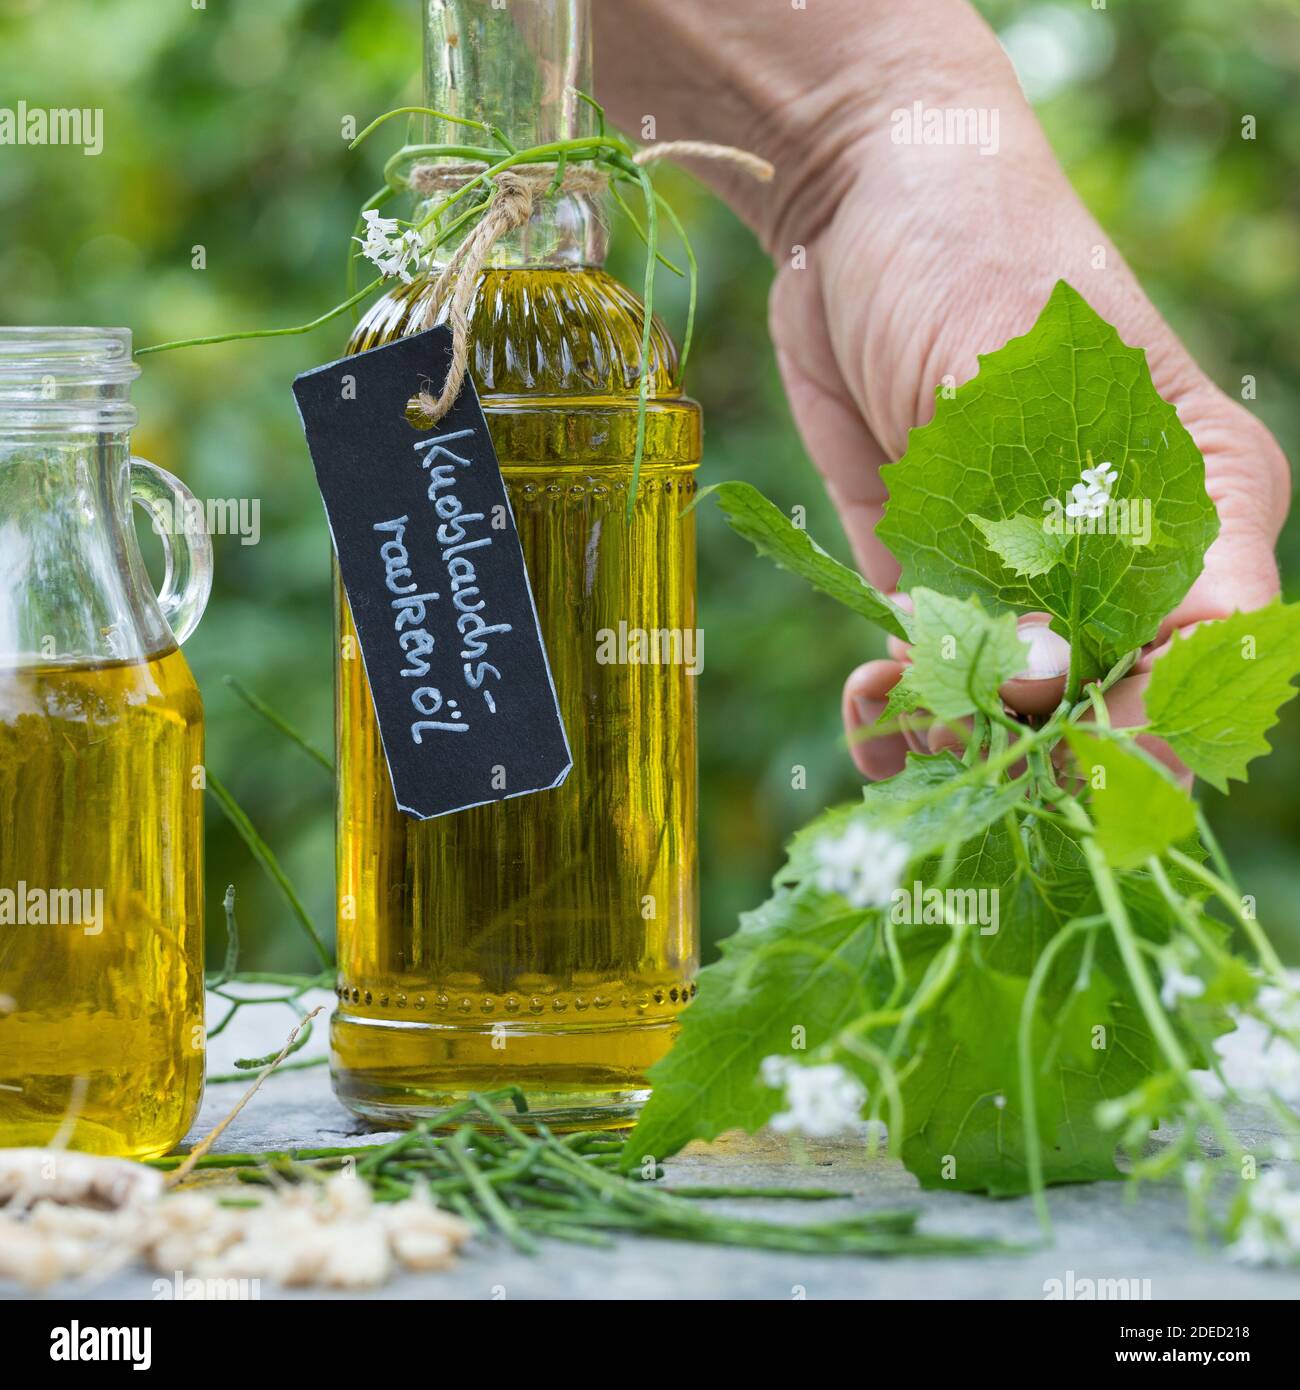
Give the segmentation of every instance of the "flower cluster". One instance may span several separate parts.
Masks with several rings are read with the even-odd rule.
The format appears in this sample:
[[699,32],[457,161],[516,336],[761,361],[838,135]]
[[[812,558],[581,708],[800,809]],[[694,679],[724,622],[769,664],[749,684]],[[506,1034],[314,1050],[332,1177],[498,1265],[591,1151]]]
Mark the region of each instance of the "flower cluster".
[[1169,952],[1161,962],[1162,984],[1160,995],[1161,1002],[1168,1011],[1174,1011],[1181,999],[1193,999],[1204,995],[1206,987],[1205,982],[1198,976],[1183,969],[1184,963],[1177,953]]
[[1071,488],[1071,499],[1065,506],[1065,516],[1072,518],[1094,519],[1104,515],[1111,498],[1111,491],[1118,474],[1110,462],[1104,461],[1095,467],[1085,468],[1082,472],[1082,481]]
[[772,1130],[785,1133],[796,1132],[811,1137],[828,1137],[854,1126],[858,1121],[867,1098],[867,1090],[855,1077],[836,1064],[801,1066],[790,1058],[774,1055],[764,1059],[760,1068],[761,1080],[769,1087],[782,1090],[787,1108],[773,1117],[770,1123]]
[[411,283],[415,275],[427,268],[426,248],[419,232],[413,229],[401,230],[397,219],[383,218],[376,209],[367,209],[363,215],[366,225],[364,238],[352,238],[362,247],[362,254],[373,263],[385,278],[397,277],[405,284]]
[[813,845],[816,886],[823,892],[840,894],[854,908],[881,907],[887,905],[911,856],[908,846],[886,832],[856,822],[839,836],[824,836]]
[[1300,1256],[1300,1191],[1288,1185],[1281,1170],[1269,1169],[1251,1182],[1247,1205],[1237,1236],[1228,1251],[1231,1258],[1249,1264],[1291,1264]]
[[[1261,988],[1253,1006],[1270,1021],[1266,1024],[1250,1014],[1231,1010],[1238,1028],[1215,1041],[1223,1078],[1237,1095],[1254,1102],[1278,1101],[1291,1106],[1300,1106],[1300,1049],[1292,1039],[1300,1033],[1300,994],[1275,986]],[[1195,1077],[1203,1093],[1215,1099],[1223,1095],[1223,1085],[1215,1072],[1198,1072]]]

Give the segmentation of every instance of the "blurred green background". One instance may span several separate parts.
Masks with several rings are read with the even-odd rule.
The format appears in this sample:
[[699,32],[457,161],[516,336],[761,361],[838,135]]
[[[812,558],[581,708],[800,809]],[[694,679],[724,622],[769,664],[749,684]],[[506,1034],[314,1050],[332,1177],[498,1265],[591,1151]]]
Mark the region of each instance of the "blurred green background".
[[[104,107],[105,151],[0,147],[0,323],[130,325],[140,345],[178,337],[308,321],[339,298],[346,236],[394,138],[349,156],[339,123],[419,98],[419,5],[407,0],[0,0],[0,105]],[[1210,375],[1233,395],[1247,373],[1258,379],[1257,409],[1293,458],[1300,456],[1300,19],[1283,0],[1114,0],[1106,7],[989,0],[980,7],[999,31],[1074,183]],[[295,373],[337,356],[346,330],[341,320],[306,337],[208,348],[145,359],[135,450],[183,476],[199,496],[260,498],[262,543],[216,538],[217,588],[201,628],[185,649],[207,699],[209,766],[234,790],[326,929],[332,922],[332,792],[327,776],[246,709],[221,682],[229,672],[267,699],[322,747],[331,745],[331,627],[327,530],[288,386]],[[843,676],[877,648],[866,627],[759,560],[708,511],[701,517],[700,578],[706,661],[700,689],[704,922],[708,950],[763,896],[787,835],[828,803],[853,795],[858,782],[844,748],[837,707]],[[701,328],[688,387],[704,403],[709,436],[702,480],[747,477],[785,507],[804,503],[811,532],[844,559],[848,551],[788,417],[767,338],[765,305],[771,270],[747,230],[684,175],[667,190],[689,224],[702,266]],[[1300,961],[1300,900],[1294,890],[1300,835],[1300,702],[1292,703],[1274,740],[1277,753],[1231,801],[1208,792],[1215,823],[1288,958]],[[215,927],[226,883],[239,890],[246,968],[308,968],[313,960],[283,903],[214,805],[208,804],[208,912]],[[1300,522],[1293,516],[1281,543],[1290,596],[1300,593]],[[638,244],[624,227],[611,261],[614,273],[639,284]],[[680,332],[682,301],[669,276],[660,276],[665,316]],[[1257,139],[1239,138],[1244,114],[1257,118]],[[791,789],[793,765],[807,768],[806,789]],[[207,268],[192,269],[193,247],[203,246]]]

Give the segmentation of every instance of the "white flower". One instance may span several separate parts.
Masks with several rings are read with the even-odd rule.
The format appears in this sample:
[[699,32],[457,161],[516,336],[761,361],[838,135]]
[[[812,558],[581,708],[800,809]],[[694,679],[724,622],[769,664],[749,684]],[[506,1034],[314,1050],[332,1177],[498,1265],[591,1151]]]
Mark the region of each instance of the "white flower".
[[425,249],[420,234],[413,229],[400,232],[398,220],[382,217],[376,209],[367,209],[363,214],[366,224],[365,238],[353,238],[362,248],[362,254],[376,266],[385,278],[398,277],[404,283],[411,283],[414,274],[424,268]]
[[1111,490],[1117,478],[1117,474],[1112,464],[1104,460],[1099,466],[1082,469],[1082,481],[1071,488],[1071,500],[1065,506],[1066,516],[1073,518],[1096,518],[1103,515],[1111,499]]
[[886,832],[856,822],[839,836],[824,836],[814,843],[815,883],[824,893],[839,893],[855,908],[886,906],[911,856],[907,845]]
[[1255,1004],[1280,1030],[1300,1033],[1300,991],[1285,988],[1275,985],[1265,985],[1259,990]]
[[[1300,1107],[1300,1050],[1286,1033],[1300,1034],[1300,993],[1275,986],[1266,986],[1260,989],[1253,1006],[1265,1016],[1266,1021],[1239,1010],[1231,1010],[1237,1029],[1217,1039],[1215,1045],[1227,1085],[1244,1098],[1255,1101],[1272,1098],[1295,1108]],[[1203,1092],[1212,1098],[1223,1095],[1223,1088],[1214,1073],[1196,1073],[1196,1079]]]
[[802,1066],[788,1058],[776,1055],[763,1059],[759,1075],[766,1086],[784,1091],[786,1109],[771,1118],[771,1128],[782,1133],[797,1132],[816,1138],[828,1137],[856,1125],[867,1098],[867,1090],[855,1077],[836,1064]]
[[1300,1256],[1300,1192],[1288,1186],[1282,1171],[1274,1169],[1264,1172],[1250,1184],[1248,1204],[1236,1239],[1227,1251],[1232,1259],[1252,1264],[1291,1264]]
[[1109,492],[1117,477],[1117,472],[1109,461],[1104,461],[1094,468],[1087,468],[1082,471],[1082,479],[1085,484]]
[[1072,500],[1066,504],[1065,511],[1067,516],[1089,518],[1103,516],[1109,501],[1109,494],[1095,485],[1086,486],[1082,483],[1074,485],[1071,491]]
[[1185,973],[1175,963],[1169,962],[1163,965],[1163,981],[1160,996],[1161,1002],[1167,1010],[1173,1011],[1181,998],[1197,998],[1205,992],[1205,983],[1199,977]]

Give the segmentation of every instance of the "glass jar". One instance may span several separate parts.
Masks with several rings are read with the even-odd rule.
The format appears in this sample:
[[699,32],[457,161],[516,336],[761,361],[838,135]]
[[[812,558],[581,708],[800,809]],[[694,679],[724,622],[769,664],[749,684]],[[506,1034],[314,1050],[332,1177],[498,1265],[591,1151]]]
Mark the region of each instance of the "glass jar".
[[[179,648],[201,617],[211,584],[211,550],[196,501],[175,477],[130,453],[130,385],[138,374],[127,329],[0,327],[0,1146],[64,1144],[74,1149],[138,1158],[163,1153],[185,1136],[200,1102],[204,1062],[202,849],[203,713],[198,690]],[[134,529],[132,502],[146,509],[163,540],[167,574],[158,595],[149,581]]]
[[[346,596],[337,584],[338,1006],[331,1029],[336,1093],[355,1111],[390,1125],[434,1115],[473,1092],[512,1084],[524,1090],[534,1114],[560,1126],[626,1123],[647,1094],[646,1070],[667,1051],[691,994],[698,955],[694,516],[681,514],[693,496],[701,442],[700,408],[681,394],[675,348],[659,322],[653,327],[645,453],[632,521],[625,516],[633,469],[644,305],[601,268],[607,239],[597,196],[568,191],[537,199],[530,223],[496,243],[473,304],[469,365],[505,477],[573,756],[569,778],[557,788],[422,822],[401,814],[394,800]],[[432,108],[498,125],[518,147],[594,133],[594,114],[572,89],[591,90],[587,0],[546,0],[503,8],[482,0],[448,0],[426,8],[426,102]],[[419,279],[382,297],[365,316],[348,346],[355,353],[421,329],[432,280]],[[465,128],[431,120],[427,140],[464,144]]]

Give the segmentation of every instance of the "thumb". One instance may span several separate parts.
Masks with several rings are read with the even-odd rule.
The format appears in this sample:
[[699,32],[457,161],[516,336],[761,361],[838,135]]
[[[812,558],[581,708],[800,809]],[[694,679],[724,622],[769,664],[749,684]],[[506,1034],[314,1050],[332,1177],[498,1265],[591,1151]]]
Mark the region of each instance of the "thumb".
[[1031,614],[1019,620],[1017,632],[1029,649],[1024,670],[1001,687],[1000,694],[1005,703],[1019,715],[1044,715],[1055,709],[1064,696],[1070,657],[1069,643],[1049,626],[1049,617],[1045,614]]

